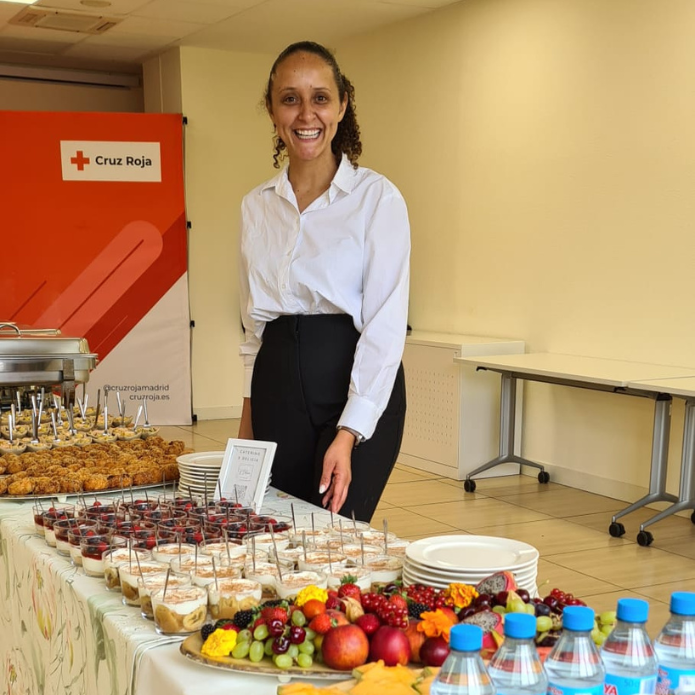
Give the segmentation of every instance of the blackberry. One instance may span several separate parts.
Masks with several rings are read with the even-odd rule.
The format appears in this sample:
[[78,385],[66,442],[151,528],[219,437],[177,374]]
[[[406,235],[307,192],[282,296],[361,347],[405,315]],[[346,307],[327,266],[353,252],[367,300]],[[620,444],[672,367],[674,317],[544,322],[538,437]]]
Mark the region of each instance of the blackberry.
[[287,607],[289,602],[285,599],[276,599],[274,600],[268,600],[264,602],[263,601],[262,608],[269,607]]
[[410,602],[408,608],[408,616],[419,620],[422,613],[430,610],[428,606],[424,604],[415,602]]
[[242,629],[246,628],[252,620],[254,616],[254,610],[242,610],[236,612],[233,619],[233,624]]
[[211,623],[207,623],[202,626],[200,631],[203,642],[215,631],[215,625]]

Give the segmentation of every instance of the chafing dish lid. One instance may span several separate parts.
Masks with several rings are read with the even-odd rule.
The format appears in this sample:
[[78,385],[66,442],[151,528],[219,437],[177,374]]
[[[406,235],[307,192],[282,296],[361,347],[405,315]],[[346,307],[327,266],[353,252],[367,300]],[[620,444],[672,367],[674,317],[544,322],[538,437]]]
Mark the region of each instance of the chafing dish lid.
[[88,356],[97,357],[90,352],[87,340],[83,338],[69,337],[62,336],[58,329],[38,329],[20,326],[12,322],[0,322],[0,358],[45,357],[71,357]]

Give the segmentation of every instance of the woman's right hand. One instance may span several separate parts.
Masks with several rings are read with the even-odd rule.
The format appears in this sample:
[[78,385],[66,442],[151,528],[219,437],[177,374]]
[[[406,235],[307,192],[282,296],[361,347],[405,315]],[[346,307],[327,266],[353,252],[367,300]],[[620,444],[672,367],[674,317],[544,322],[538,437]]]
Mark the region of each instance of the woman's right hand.
[[244,398],[243,402],[241,420],[239,428],[238,438],[241,439],[254,440],[251,412],[251,398]]

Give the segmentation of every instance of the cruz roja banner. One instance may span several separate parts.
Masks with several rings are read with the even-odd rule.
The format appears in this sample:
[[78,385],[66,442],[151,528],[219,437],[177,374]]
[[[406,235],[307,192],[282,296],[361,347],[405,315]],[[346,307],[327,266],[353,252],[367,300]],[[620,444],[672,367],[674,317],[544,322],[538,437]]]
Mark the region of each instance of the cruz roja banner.
[[0,111],[0,190],[3,203],[0,287],[0,320],[37,328],[58,328],[64,336],[85,337],[99,361],[86,389],[90,404],[94,404],[98,387],[109,393],[109,411],[116,413],[116,392],[131,417],[145,401],[151,424],[191,424],[190,329],[187,275],[187,231],[184,200],[182,116],[174,114],[55,113]]

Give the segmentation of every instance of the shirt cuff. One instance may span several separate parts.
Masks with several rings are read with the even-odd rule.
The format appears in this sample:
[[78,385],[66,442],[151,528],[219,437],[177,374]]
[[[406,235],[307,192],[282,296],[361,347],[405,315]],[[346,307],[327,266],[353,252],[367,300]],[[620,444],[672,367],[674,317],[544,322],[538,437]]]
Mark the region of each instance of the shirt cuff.
[[377,408],[372,402],[365,398],[355,395],[350,395],[348,399],[337,426],[344,426],[356,431],[362,435],[365,440],[369,439],[374,433],[379,417]]
[[251,398],[251,388],[253,373],[253,366],[244,368],[244,374],[243,397],[246,398]]

